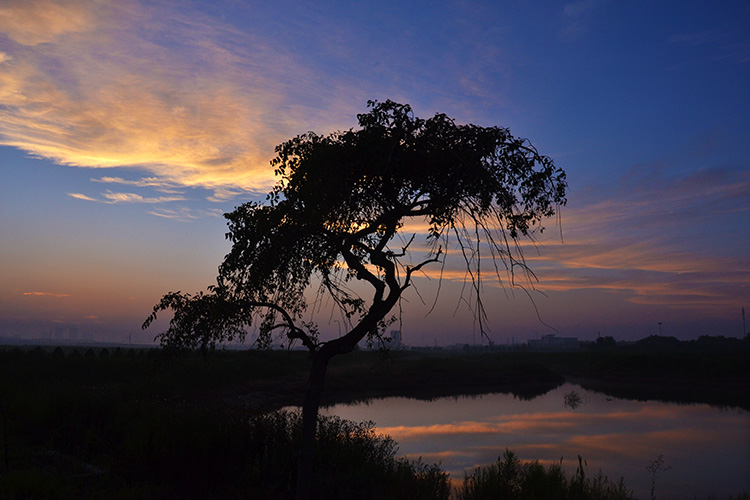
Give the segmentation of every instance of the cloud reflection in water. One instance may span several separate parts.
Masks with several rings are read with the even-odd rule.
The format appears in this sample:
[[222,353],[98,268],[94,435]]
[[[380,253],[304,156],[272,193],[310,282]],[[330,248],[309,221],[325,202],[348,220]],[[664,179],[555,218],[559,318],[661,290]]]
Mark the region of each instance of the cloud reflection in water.
[[[531,401],[520,401],[511,395],[501,394],[422,401],[403,398],[389,398],[351,406],[341,405],[329,408],[327,412],[352,420],[374,420],[379,432],[392,436],[398,442],[400,454],[429,463],[441,463],[454,479],[460,480],[476,467],[492,463],[508,448],[515,451],[522,460],[536,460],[548,464],[562,461],[569,473],[574,472],[578,453],[586,459],[590,474],[600,470],[615,480],[624,477],[627,485],[641,498],[649,497],[650,480],[645,466],[660,453],[673,468],[659,478],[659,490],[671,496],[706,497],[712,494],[723,496],[750,489],[750,412],[732,409],[720,409],[706,405],[683,405],[649,401],[631,401],[611,398],[567,384]],[[585,404],[574,410],[565,406],[564,395],[573,389],[583,397]]]

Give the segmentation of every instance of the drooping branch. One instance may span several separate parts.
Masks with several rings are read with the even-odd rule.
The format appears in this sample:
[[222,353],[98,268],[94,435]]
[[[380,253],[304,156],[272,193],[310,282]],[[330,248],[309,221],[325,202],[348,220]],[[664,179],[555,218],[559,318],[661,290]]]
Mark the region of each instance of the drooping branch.
[[288,338],[300,340],[307,349],[313,352],[319,347],[316,338],[297,326],[291,314],[276,302],[230,299],[217,293],[191,295],[174,292],[164,296],[160,303],[154,306],[153,310],[141,327],[147,329],[157,317],[160,312],[170,309],[174,312],[168,330],[158,335],[164,345],[170,345],[174,348],[190,348],[198,346],[204,349],[213,347],[217,341],[231,341],[237,338],[243,339],[246,334],[244,328],[252,324],[252,317],[260,314],[259,309],[270,309],[283,317],[283,323],[268,324],[265,328],[265,333],[284,327]]
[[244,301],[244,307],[249,308],[266,308],[274,310],[283,316],[285,323],[274,325],[270,329],[283,328],[288,328],[286,335],[290,340],[295,339],[300,340],[307,349],[311,352],[315,352],[318,348],[318,344],[315,338],[307,333],[296,325],[290,314],[283,308],[272,302]]

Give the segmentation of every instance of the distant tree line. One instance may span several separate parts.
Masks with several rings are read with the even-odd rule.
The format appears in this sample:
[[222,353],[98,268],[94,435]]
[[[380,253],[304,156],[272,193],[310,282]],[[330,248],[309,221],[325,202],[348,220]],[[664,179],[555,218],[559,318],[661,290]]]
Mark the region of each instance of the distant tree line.
[[750,338],[746,337],[742,339],[729,337],[704,335],[692,340],[680,340],[672,336],[652,335],[634,342],[618,342],[611,336],[598,337],[595,342],[581,342],[582,347],[587,350],[619,350],[647,352],[702,352],[750,351]]

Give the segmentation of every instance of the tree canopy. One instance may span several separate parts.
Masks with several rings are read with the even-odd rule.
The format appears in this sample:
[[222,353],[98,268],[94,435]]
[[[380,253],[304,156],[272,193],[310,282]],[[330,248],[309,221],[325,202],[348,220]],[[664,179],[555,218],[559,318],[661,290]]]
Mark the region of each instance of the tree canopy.
[[[430,263],[443,262],[448,245],[457,245],[466,264],[467,276],[479,301],[478,320],[483,321],[480,292],[482,251],[488,249],[493,264],[490,273],[500,278],[500,268],[513,272],[519,264],[526,270],[518,244],[519,238],[543,230],[542,221],[567,201],[565,173],[526,140],[512,136],[507,128],[460,125],[442,113],[425,120],[415,117],[410,106],[389,101],[368,101],[369,113],[357,115],[360,128],[321,136],[311,131],[280,144],[271,163],[279,180],[264,203],[245,203],[226,215],[232,248],[220,266],[216,284],[195,295],[178,292],[165,295],[144,324],[146,328],[161,310],[172,309],[175,313],[168,330],[158,336],[164,346],[176,348],[212,348],[218,343],[244,339],[250,326],[257,327],[259,347],[271,345],[274,332],[284,333],[290,341],[299,341],[314,353],[329,343],[320,341],[316,326],[301,320],[307,307],[306,292],[314,282],[338,307],[349,324],[345,342],[338,338],[333,354],[347,352],[366,335],[376,333],[417,272]],[[404,223],[415,222],[424,224],[428,250],[417,257],[409,248],[416,235],[404,234]],[[371,297],[358,296],[348,285],[351,279],[366,283],[374,290]]]

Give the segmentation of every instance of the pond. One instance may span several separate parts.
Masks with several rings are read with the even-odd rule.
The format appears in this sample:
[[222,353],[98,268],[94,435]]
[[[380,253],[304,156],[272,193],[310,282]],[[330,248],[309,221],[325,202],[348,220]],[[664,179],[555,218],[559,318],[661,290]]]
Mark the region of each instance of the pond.
[[365,403],[330,406],[321,413],[356,421],[373,420],[378,432],[392,436],[399,445],[399,454],[428,463],[440,463],[453,479],[460,481],[476,467],[494,463],[507,447],[523,460],[538,460],[545,464],[562,462],[569,475],[575,471],[579,453],[587,463],[586,474],[593,474],[601,469],[612,481],[624,477],[626,485],[641,499],[651,498],[651,473],[645,468],[662,454],[665,468],[656,478],[656,498],[725,498],[750,490],[750,412],[734,408],[719,408],[701,404],[678,404],[655,401],[639,401],[614,398],[567,383],[539,397],[529,400],[521,400],[509,394],[493,394],[436,399],[429,401],[397,397],[372,400]]

